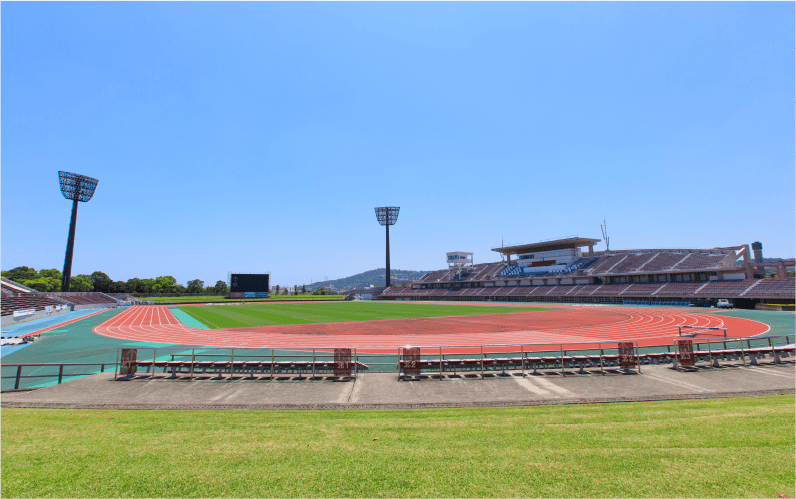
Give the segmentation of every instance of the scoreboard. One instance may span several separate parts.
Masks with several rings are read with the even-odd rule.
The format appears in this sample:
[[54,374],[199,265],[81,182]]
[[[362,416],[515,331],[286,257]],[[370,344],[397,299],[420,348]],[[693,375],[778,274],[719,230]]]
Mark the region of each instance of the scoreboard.
[[270,274],[230,274],[230,298],[257,297],[267,297],[270,287]]

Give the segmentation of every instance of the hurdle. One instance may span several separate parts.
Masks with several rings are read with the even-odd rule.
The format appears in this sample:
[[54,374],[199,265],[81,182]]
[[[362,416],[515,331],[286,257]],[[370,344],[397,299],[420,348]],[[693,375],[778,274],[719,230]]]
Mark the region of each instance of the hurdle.
[[722,336],[727,339],[727,328],[713,327],[689,326],[682,325],[678,327],[678,336],[683,337],[688,337],[692,338],[697,336],[700,332],[686,332],[684,333],[683,329],[689,330],[712,331],[719,331],[723,332],[715,336]]

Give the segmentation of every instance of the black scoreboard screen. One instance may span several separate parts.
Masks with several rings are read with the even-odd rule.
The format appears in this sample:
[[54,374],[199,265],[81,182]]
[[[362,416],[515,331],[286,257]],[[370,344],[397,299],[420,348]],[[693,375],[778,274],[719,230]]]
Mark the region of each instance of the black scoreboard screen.
[[231,297],[256,297],[267,296],[270,287],[269,278],[269,274],[231,274],[230,279],[230,291]]

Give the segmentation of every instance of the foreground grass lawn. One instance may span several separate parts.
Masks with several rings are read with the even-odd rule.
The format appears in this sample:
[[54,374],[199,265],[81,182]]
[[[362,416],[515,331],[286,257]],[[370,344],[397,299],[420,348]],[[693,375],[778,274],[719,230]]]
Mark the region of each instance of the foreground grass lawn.
[[2,409],[2,497],[777,497],[778,493],[794,497],[794,396],[784,395],[770,397],[575,406],[386,411],[267,412],[205,411],[139,411]]
[[529,312],[550,309],[534,307],[471,306],[467,305],[435,304],[387,303],[372,301],[367,302],[315,303],[284,303],[226,306],[222,305],[194,306],[178,307],[184,311],[212,329],[291,324],[305,324],[362,321],[414,318]]

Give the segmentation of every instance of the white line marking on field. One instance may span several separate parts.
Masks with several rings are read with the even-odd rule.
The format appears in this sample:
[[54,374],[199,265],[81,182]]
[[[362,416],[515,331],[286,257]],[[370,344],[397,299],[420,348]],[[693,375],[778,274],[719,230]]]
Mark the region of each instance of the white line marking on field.
[[555,392],[561,396],[566,397],[570,397],[576,395],[572,392],[564,388],[558,386],[549,380],[542,377],[533,377],[528,379],[541,386],[542,389],[549,390]]
[[673,380],[662,376],[656,375],[651,374],[647,372],[644,375],[661,381],[675,385],[680,387],[687,388],[701,392],[710,392],[714,390],[712,390],[697,386],[686,382]]
[[362,383],[355,380],[350,384],[352,385],[351,390],[342,390],[340,396],[337,401],[339,403],[356,403],[359,398],[359,394],[361,390]]
[[551,392],[532,383],[529,379],[520,377],[512,377],[520,386],[533,393],[542,396],[550,396]]
[[750,367],[747,367],[747,369],[753,372],[771,375],[774,376],[792,379],[794,377],[794,373],[788,374],[770,372],[766,369],[755,367]]

